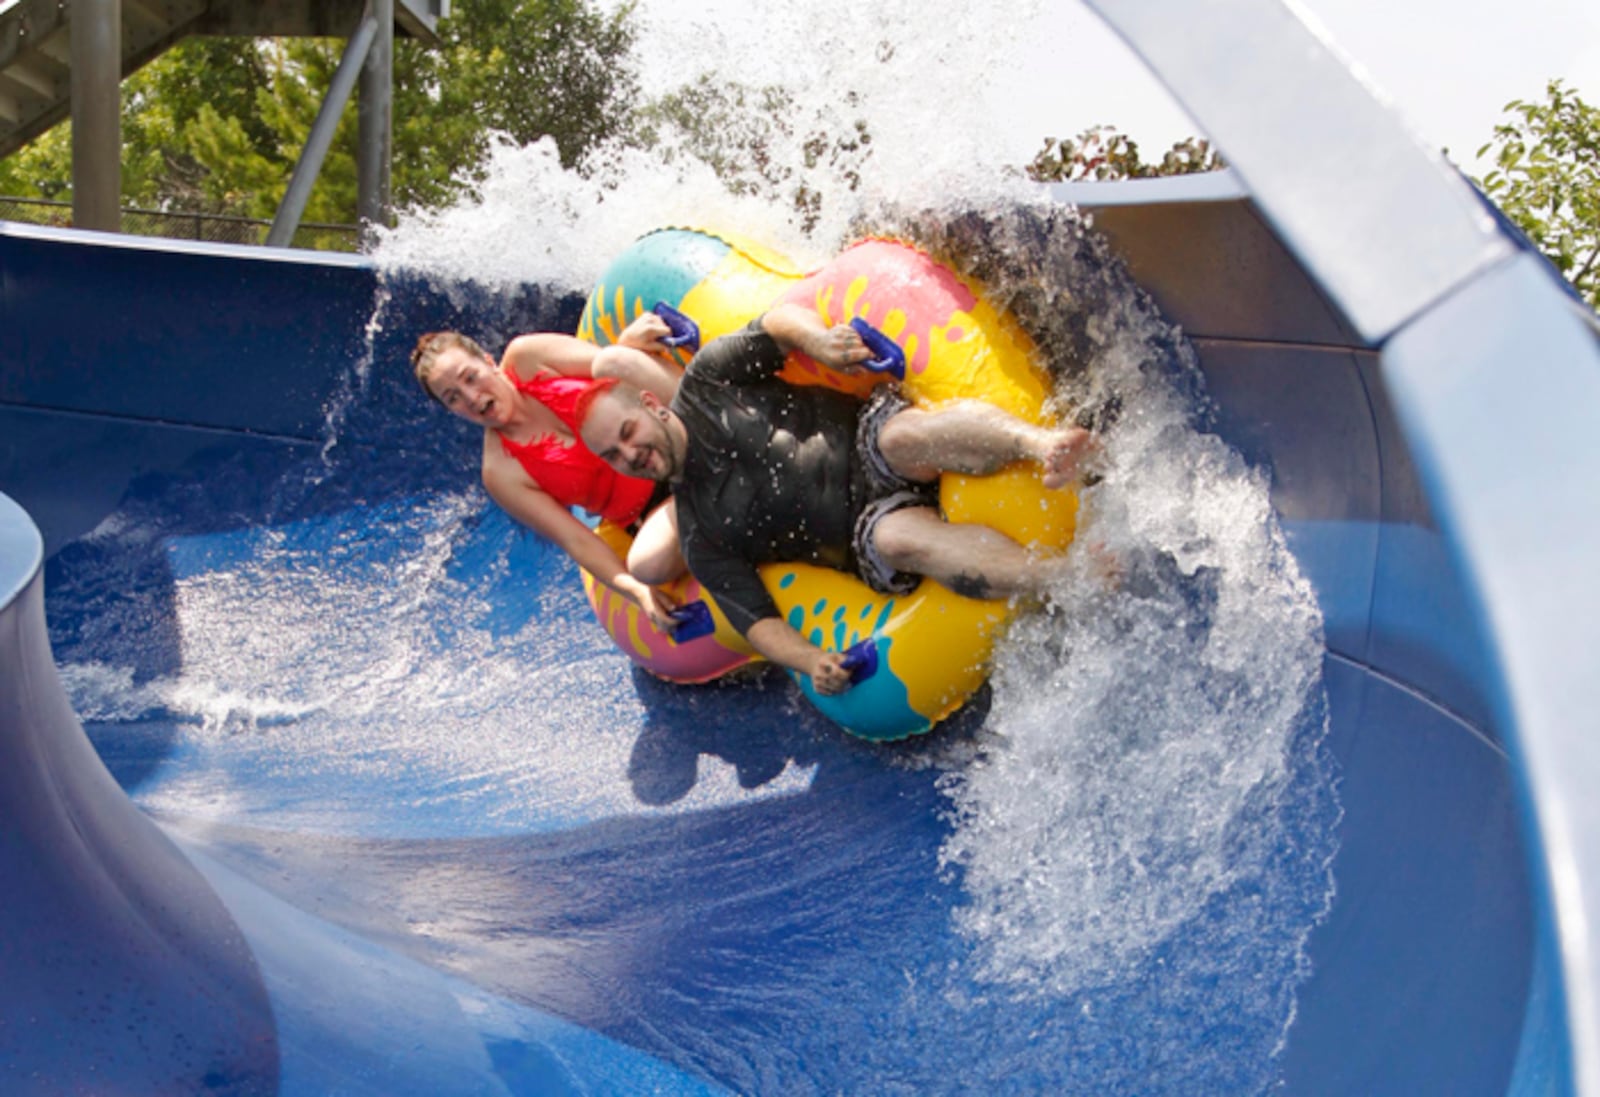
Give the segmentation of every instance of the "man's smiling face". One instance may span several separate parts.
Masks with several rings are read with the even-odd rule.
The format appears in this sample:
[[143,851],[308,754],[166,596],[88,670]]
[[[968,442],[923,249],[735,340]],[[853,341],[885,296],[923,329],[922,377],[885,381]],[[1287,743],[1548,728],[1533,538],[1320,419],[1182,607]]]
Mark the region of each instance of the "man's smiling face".
[[593,401],[581,426],[581,435],[586,446],[605,463],[621,474],[659,481],[677,480],[681,475],[687,440],[681,422],[650,393],[624,390],[619,388],[598,397]]

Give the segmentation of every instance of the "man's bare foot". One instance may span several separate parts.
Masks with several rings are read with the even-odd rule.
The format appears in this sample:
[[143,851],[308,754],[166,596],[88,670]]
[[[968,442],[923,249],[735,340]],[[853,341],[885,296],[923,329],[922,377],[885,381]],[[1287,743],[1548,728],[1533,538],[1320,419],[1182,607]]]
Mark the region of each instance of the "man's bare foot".
[[1083,543],[1082,550],[1087,560],[1087,572],[1100,586],[1109,591],[1120,589],[1127,577],[1127,567],[1122,558],[1105,545],[1103,541],[1091,540]]
[[1038,458],[1043,474],[1043,485],[1049,489],[1061,489],[1076,482],[1099,451],[1099,443],[1089,431],[1077,426],[1071,426],[1052,431]]

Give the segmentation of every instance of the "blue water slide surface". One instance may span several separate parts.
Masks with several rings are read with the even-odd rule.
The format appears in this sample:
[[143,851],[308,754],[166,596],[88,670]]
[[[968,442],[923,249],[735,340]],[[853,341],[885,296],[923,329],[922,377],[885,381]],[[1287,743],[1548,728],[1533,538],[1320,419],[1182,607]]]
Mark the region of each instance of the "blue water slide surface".
[[[1161,990],[980,1002],[916,990],[925,973],[955,964],[957,885],[938,860],[950,824],[927,743],[886,749],[841,737],[770,678],[732,690],[681,691],[632,673],[592,626],[570,567],[473,495],[476,440],[445,431],[403,374],[411,317],[487,332],[574,327],[580,302],[530,288],[519,296],[450,292],[346,258],[0,226],[0,1060],[4,1093],[1246,1092],[1279,1082],[1289,1094],[1600,1094],[1600,678],[1600,589],[1588,561],[1600,524],[1591,485],[1600,483],[1600,326],[1447,164],[1416,144],[1305,25],[1269,0],[1220,0],[1198,25],[1182,3],[1094,1],[1229,157],[1230,170],[1205,177],[1061,187],[1196,349],[1220,435],[1271,478],[1273,503],[1325,617],[1327,712],[1340,801],[1332,904],[1310,929],[1287,1033],[1245,1031]],[[391,749],[392,724],[438,717],[386,709],[381,698],[470,644],[462,678],[516,661],[516,706],[472,693],[487,726],[548,760],[540,788],[440,723],[433,741],[487,762],[437,777],[429,758]],[[208,637],[194,624],[219,603],[251,606],[231,643],[259,662],[305,669],[262,698],[213,698],[201,717],[165,688]],[[382,646],[385,598],[438,602],[409,648],[425,656],[395,672],[381,650],[348,679],[350,735],[318,739],[331,699],[309,696],[317,662]],[[274,649],[297,589],[351,589],[293,635],[327,635],[302,657]],[[106,689],[84,685],[113,651],[125,676]],[[960,740],[985,718],[974,709],[929,739]],[[435,571],[413,568],[431,538],[447,543]]]

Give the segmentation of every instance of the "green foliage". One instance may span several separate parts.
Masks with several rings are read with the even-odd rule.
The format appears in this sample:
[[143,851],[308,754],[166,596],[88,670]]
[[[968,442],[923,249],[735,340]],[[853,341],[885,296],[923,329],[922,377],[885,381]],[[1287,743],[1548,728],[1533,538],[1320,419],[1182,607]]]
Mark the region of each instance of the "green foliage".
[[[397,39],[394,70],[393,197],[398,206],[438,207],[478,183],[493,135],[501,132],[520,144],[551,136],[566,166],[577,166],[591,147],[626,126],[636,88],[628,61],[633,41],[630,5],[601,15],[584,0],[455,0],[452,16],[440,22],[441,48],[428,49],[411,40]],[[123,204],[150,209],[270,218],[275,212],[346,45],[342,39],[187,39],[123,82]],[[70,126],[64,123],[0,163],[0,193],[61,199],[70,197]],[[355,220],[357,103],[352,95],[305,210],[305,221],[348,224]]]
[[1593,307],[1600,308],[1600,109],[1587,104],[1559,80],[1549,81],[1544,102],[1514,100],[1504,108],[1510,119],[1495,127],[1493,139],[1477,152],[1480,159],[1493,152],[1494,167],[1478,181],[1483,190],[1518,225]]
[[[191,39],[125,81],[122,94],[123,164],[122,192],[124,204],[149,208],[199,212],[238,212],[208,195],[203,164],[194,154],[211,118],[225,116],[237,120],[250,146],[258,151],[270,148],[271,135],[255,116],[255,100],[268,83],[268,72],[255,43],[242,39]],[[71,124],[61,124],[0,164],[0,193],[56,199],[71,198]]]
[[71,161],[70,127],[64,124],[50,130],[13,155],[0,160],[0,194],[23,197],[64,200],[70,197]]
[[626,128],[638,91],[630,60],[634,36],[631,3],[602,16],[584,0],[455,0],[450,17],[440,22],[441,48],[428,50],[413,42],[397,43],[394,116],[393,183],[396,205],[423,208],[444,206],[480,182],[491,142],[499,134],[521,146],[549,136],[555,143],[564,166],[579,167],[593,148]]
[[[440,27],[446,47],[437,54],[424,53],[417,63],[426,77],[443,81],[447,73],[455,102],[480,112],[485,126],[523,145],[548,135],[554,138],[565,166],[576,167],[585,151],[623,129],[637,88],[628,62],[634,39],[631,3],[608,16],[597,13],[581,0],[471,0],[457,5],[453,16]],[[427,67],[436,57],[442,64]]]
[[1205,139],[1190,137],[1173,144],[1157,164],[1143,162],[1136,141],[1111,126],[1097,125],[1084,130],[1074,139],[1049,138],[1025,171],[1029,177],[1039,182],[1100,181],[1186,174],[1216,170],[1226,166],[1223,160]]

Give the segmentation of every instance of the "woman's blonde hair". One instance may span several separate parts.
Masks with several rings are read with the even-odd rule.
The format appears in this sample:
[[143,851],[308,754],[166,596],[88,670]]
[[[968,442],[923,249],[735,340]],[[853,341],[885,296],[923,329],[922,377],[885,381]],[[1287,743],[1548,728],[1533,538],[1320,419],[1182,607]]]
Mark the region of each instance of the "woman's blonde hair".
[[421,334],[411,354],[410,360],[416,379],[430,399],[438,400],[428,383],[432,371],[440,354],[450,349],[462,349],[493,364],[493,359],[483,347],[467,335],[452,331],[440,331]]

